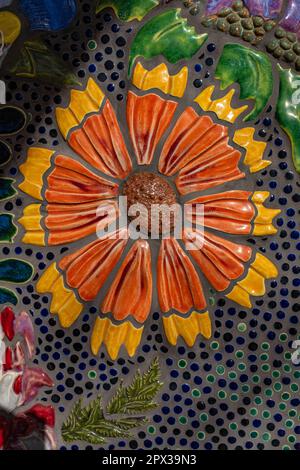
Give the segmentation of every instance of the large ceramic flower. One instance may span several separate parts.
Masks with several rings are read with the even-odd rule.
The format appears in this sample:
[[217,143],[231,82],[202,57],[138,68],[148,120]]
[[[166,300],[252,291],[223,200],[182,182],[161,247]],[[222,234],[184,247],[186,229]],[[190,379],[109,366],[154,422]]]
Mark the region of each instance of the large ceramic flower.
[[[266,208],[264,204],[269,194],[265,192],[253,192],[235,188],[234,184],[244,187],[243,180],[248,174],[265,168],[271,163],[262,159],[267,145],[254,139],[254,128],[246,127],[237,129],[231,143],[228,128],[247,107],[235,108],[231,106],[232,91],[218,100],[213,99],[214,87],[209,87],[187,106],[182,99],[187,84],[188,70],[185,66],[176,76],[170,76],[164,63],[149,72],[138,62],[133,75],[133,89],[128,92],[124,115],[121,107],[115,112],[112,105],[94,81],[90,78],[84,91],[72,90],[68,108],[56,109],[58,127],[71,148],[68,154],[42,148],[30,148],[26,162],[19,168],[25,177],[19,188],[42,203],[27,206],[19,222],[25,227],[24,243],[40,245],[68,245],[71,252],[51,265],[38,281],[37,292],[52,294],[51,312],[58,314],[62,327],[70,327],[78,318],[84,307],[84,302],[99,302],[99,316],[94,326],[91,343],[93,353],[97,354],[101,344],[105,344],[111,357],[115,359],[124,344],[130,356],[134,355],[141,339],[144,323],[152,310],[156,309],[156,291],[167,339],[174,346],[181,335],[190,347],[199,333],[208,339],[211,334],[211,326],[203,284],[205,277],[216,291],[221,291],[230,299],[246,307],[251,307],[251,297],[265,294],[265,279],[277,276],[277,268],[266,258],[239,239],[245,235],[271,235],[277,231],[271,223],[279,211]],[[194,233],[185,230],[181,241],[171,236],[160,240],[131,239],[125,227],[119,228],[117,232],[96,238],[96,230],[112,223],[118,217],[117,196],[125,191],[137,202],[157,202],[158,195],[162,202],[175,201],[189,205],[188,214],[190,221],[196,221],[199,204],[204,208],[204,222]],[[186,251],[187,244],[196,236],[205,238],[202,248]]]

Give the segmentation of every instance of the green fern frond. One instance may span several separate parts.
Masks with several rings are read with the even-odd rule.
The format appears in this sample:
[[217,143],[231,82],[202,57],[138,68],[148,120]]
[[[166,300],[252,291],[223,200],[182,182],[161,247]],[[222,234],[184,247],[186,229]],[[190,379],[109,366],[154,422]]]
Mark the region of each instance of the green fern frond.
[[[97,445],[105,443],[107,438],[123,438],[131,436],[129,431],[143,425],[148,420],[144,417],[135,417],[129,416],[116,419],[107,419],[103,409],[101,396],[99,396],[84,407],[81,399],[76,403],[71,411],[69,416],[62,426],[62,436],[65,442],[84,441]],[[131,415],[145,412],[158,406],[152,401],[162,384],[159,382],[160,372],[158,360],[154,359],[149,368],[143,375],[139,371],[135,376],[131,385],[127,387],[121,385],[109,404],[106,411],[110,414],[116,414]]]
[[135,376],[131,385],[126,387],[122,383],[119,388],[107,406],[107,412],[112,415],[115,414],[136,414],[154,409],[158,405],[152,401],[163,384],[159,381],[160,375],[160,371],[158,359],[156,357],[152,362],[148,370],[142,375],[139,370]]

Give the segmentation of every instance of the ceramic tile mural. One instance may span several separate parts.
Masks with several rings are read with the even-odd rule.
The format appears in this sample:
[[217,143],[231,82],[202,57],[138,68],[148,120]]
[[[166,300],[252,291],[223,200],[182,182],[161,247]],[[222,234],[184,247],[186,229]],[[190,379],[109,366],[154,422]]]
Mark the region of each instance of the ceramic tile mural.
[[[215,0],[209,1],[154,0],[0,0],[1,63],[0,90],[4,90],[0,114],[0,449],[11,450],[33,447],[47,449],[76,449],[300,450],[300,434],[299,227],[300,177],[300,6],[297,0]],[[149,210],[159,203],[170,217],[167,228],[161,214],[153,220]]]

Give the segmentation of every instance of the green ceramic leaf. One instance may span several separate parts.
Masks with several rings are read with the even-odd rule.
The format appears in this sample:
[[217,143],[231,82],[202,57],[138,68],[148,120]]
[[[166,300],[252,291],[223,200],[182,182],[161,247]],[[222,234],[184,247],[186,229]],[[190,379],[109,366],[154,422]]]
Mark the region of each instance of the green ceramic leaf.
[[14,63],[10,69],[11,73],[18,77],[41,79],[51,84],[58,85],[67,85],[72,86],[81,84],[78,80],[76,76],[64,63],[45,43],[38,39],[31,41],[26,41],[23,46],[20,52],[20,56],[15,59]]
[[105,418],[102,406],[102,398],[99,396],[85,407],[82,406],[82,400],[80,399],[74,406],[68,418],[62,426],[62,436],[65,442],[82,441],[88,442],[92,444],[100,444],[105,442],[106,438],[123,437],[127,437],[130,435],[128,431],[143,424],[146,420],[143,418],[120,418],[116,420],[109,420]]
[[13,179],[5,178],[0,178],[0,201],[11,198],[17,194],[17,191],[14,189],[13,184],[15,182]]
[[16,259],[6,259],[0,261],[0,280],[2,281],[14,283],[24,283],[28,281],[32,277],[33,273],[33,267],[28,263],[24,261]]
[[147,22],[138,32],[133,41],[130,52],[129,65],[129,76],[136,58],[142,56],[149,59],[162,54],[170,63],[175,63],[182,59],[191,58],[200,48],[207,39],[207,34],[197,34],[194,27],[187,25],[187,19],[181,17],[180,13],[181,9],[170,9],[156,16]]
[[147,13],[155,7],[159,5],[159,0],[98,0],[96,11],[98,13],[104,9],[108,7],[112,8],[119,19],[126,22],[131,21],[135,19],[142,20]]
[[216,78],[221,80],[221,89],[223,90],[236,82],[240,85],[240,98],[243,100],[253,99],[255,103],[253,110],[245,119],[247,121],[257,118],[267,104],[273,92],[273,76],[271,63],[267,55],[263,53],[238,44],[226,44],[216,70]]
[[137,417],[127,416],[108,419],[104,414],[133,415],[131,414],[147,411],[157,406],[152,400],[163,384],[159,382],[160,370],[158,359],[156,357],[152,362],[148,370],[142,375],[139,371],[135,376],[131,385],[127,387],[121,386],[111,400],[106,409],[105,413],[102,404],[102,400],[101,396],[90,402],[87,406],[83,407],[81,399],[76,403],[71,411],[69,416],[62,426],[62,436],[65,442],[84,441],[97,445],[106,442],[106,438],[129,437],[130,435],[129,431],[142,425],[148,420],[144,417]]
[[13,220],[13,216],[9,214],[0,214],[0,242],[12,242],[15,235],[16,235],[17,231],[17,227],[14,225]]
[[2,287],[0,287],[0,304],[7,304],[17,305],[18,301],[18,299],[15,293],[12,291]]
[[139,372],[136,374],[131,385],[127,387],[121,385],[114,396],[111,400],[107,408],[108,413],[113,414],[131,414],[142,413],[156,407],[158,405],[152,401],[163,384],[159,381],[160,371],[158,359],[156,357],[151,364],[148,371],[143,374]]
[[277,105],[276,116],[279,123],[291,140],[293,159],[295,167],[297,172],[300,173],[300,76],[292,72],[292,69],[284,69],[279,65],[278,65],[280,77],[280,88],[278,101]]

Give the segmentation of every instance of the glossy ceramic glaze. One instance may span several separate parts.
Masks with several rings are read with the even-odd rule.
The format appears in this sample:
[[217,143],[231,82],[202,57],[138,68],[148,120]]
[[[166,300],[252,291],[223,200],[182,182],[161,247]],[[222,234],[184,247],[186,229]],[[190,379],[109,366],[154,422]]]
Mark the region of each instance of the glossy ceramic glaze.
[[[294,340],[298,338],[299,285],[297,212],[298,208],[299,136],[298,22],[295,2],[255,1],[162,2],[154,0],[80,2],[25,1],[0,12],[0,28],[6,53],[2,77],[7,86],[7,104],[0,106],[0,303],[3,307],[0,320],[0,409],[13,414],[12,420],[0,414],[0,448],[21,448],[31,429],[45,448],[144,448],[163,447],[193,449],[299,447],[297,418],[299,375],[292,357]],[[146,229],[136,238],[128,225],[134,217],[126,214],[118,198],[129,192],[133,201],[177,201],[189,224],[168,237],[148,238]],[[34,408],[17,409],[31,401]],[[25,434],[20,432],[21,424],[28,423]],[[41,31],[57,31],[45,37]],[[19,18],[27,16],[26,26]]]

